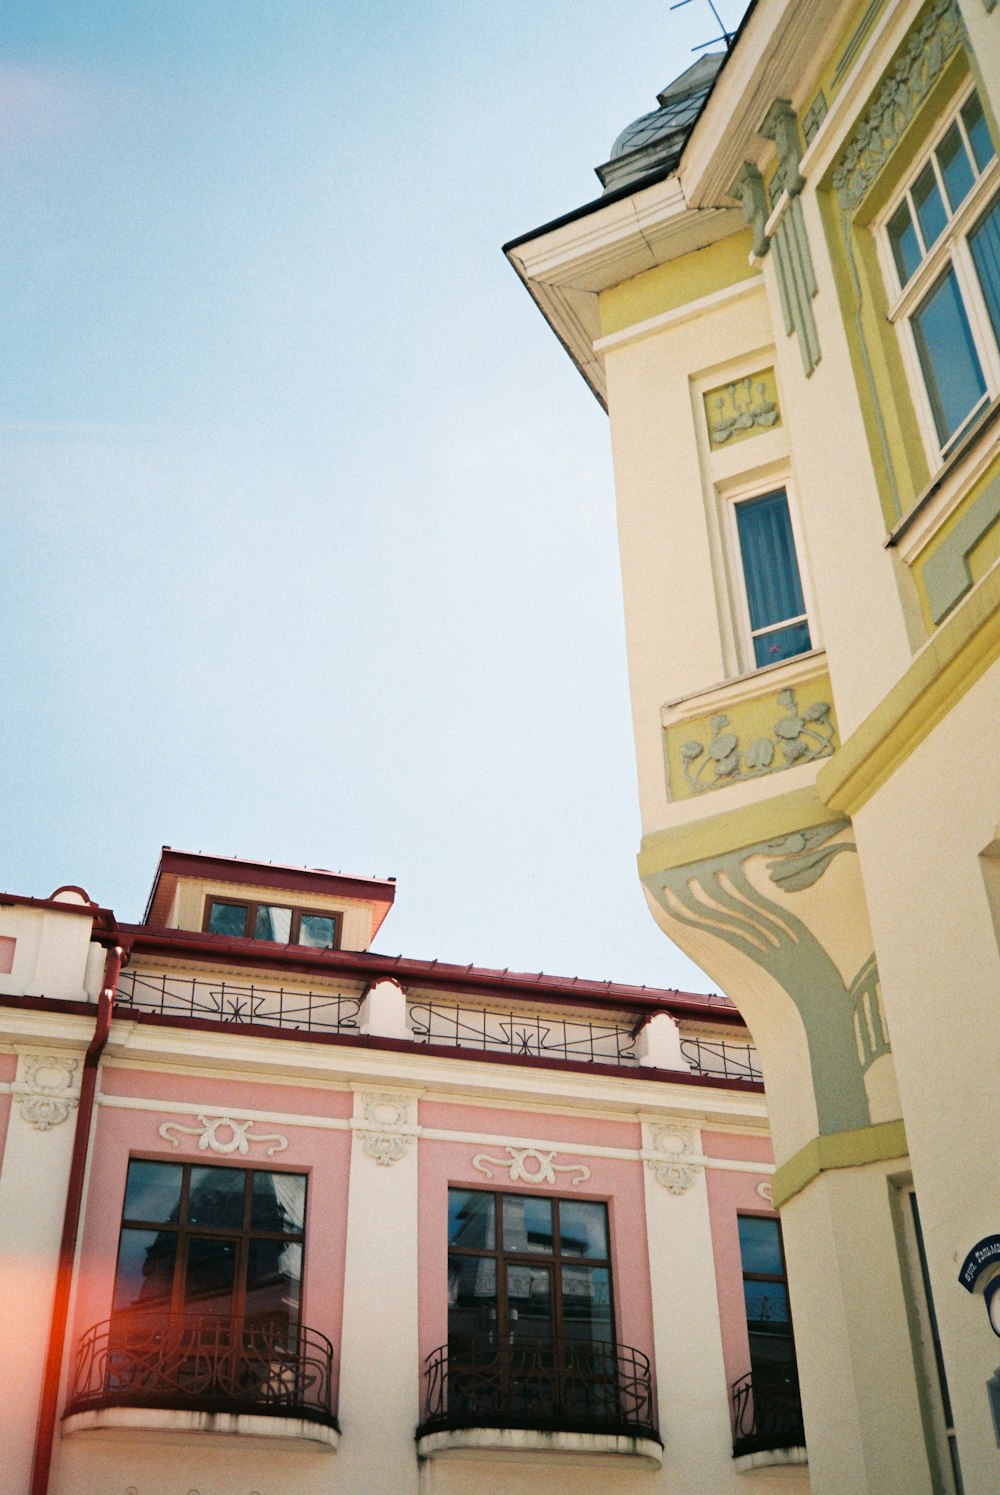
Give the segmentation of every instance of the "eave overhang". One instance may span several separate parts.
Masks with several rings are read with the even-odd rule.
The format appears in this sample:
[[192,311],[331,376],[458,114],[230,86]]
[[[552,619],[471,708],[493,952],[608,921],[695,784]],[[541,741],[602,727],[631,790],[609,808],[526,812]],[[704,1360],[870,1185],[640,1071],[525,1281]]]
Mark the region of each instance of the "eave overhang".
[[734,206],[691,212],[676,171],[623,194],[614,194],[507,244],[503,251],[602,406],[607,407],[605,372],[602,359],[593,346],[601,335],[598,301],[601,292],[680,256],[707,246],[742,228],[742,214]]

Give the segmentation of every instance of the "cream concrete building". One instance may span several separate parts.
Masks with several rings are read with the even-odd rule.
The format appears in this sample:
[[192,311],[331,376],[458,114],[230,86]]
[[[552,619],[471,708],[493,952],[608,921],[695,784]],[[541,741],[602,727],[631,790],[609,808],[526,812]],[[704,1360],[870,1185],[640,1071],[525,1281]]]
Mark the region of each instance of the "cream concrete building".
[[738,1012],[727,998],[388,957],[369,948],[396,895],[393,882],[164,850],[143,921],[127,925],[72,885],[43,898],[0,895],[0,1396],[4,1435],[0,1495],[571,1495],[597,1489],[622,1495],[739,1495],[748,1477],[762,1495],[809,1488],[778,1217],[771,1203],[772,1156],[758,1058]]
[[1000,881],[1000,774],[991,743],[1000,704],[1000,135],[1000,6],[986,0],[756,0],[724,57],[699,61],[614,143],[599,198],[506,246],[509,258],[611,419],[643,839],[638,870],[655,920],[738,1003],[759,1048],[767,1079],[812,1483],[820,1495],[986,1495],[1000,1489],[1000,1450],[988,1392],[1000,1351],[982,1305],[1000,1245]]

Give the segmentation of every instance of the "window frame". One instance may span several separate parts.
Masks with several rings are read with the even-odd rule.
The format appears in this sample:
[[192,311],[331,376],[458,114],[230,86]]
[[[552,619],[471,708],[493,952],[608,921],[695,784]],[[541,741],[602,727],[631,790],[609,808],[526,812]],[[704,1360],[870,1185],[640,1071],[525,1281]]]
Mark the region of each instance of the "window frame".
[[[723,529],[730,581],[729,591],[734,604],[736,641],[740,673],[753,674],[791,664],[821,649],[816,613],[808,571],[804,563],[805,547],[798,507],[789,475],[785,470],[749,480],[745,479],[719,489],[719,499],[723,509]],[[798,574],[805,610],[804,614],[756,632],[752,628],[746,573],[739,534],[737,513],[739,506],[782,491],[786,500]],[[805,621],[809,634],[810,648],[778,660],[757,664],[754,638],[766,632],[777,632],[800,621]]]
[[[511,1343],[506,1266],[545,1266],[551,1270],[551,1333],[547,1343],[562,1345],[568,1342],[564,1330],[562,1276],[563,1266],[605,1269],[608,1275],[610,1310],[610,1347],[618,1344],[618,1333],[611,1213],[609,1200],[581,1198],[544,1194],[528,1194],[516,1189],[493,1189],[450,1181],[446,1188],[449,1198],[452,1191],[485,1195],[494,1199],[494,1248],[454,1247],[450,1239],[446,1239],[446,1259],[450,1262],[452,1255],[478,1259],[492,1259],[495,1264],[495,1294],[496,1314],[492,1342],[497,1345]],[[558,1248],[561,1238],[559,1205],[582,1203],[602,1205],[604,1211],[608,1253],[606,1257],[566,1256],[557,1248],[550,1252],[505,1249],[503,1245],[503,1201],[505,1197],[526,1198],[545,1201],[553,1206],[553,1243]],[[447,1326],[449,1347],[451,1343],[451,1322]]]
[[[970,147],[962,112],[974,94],[983,102],[973,81],[966,80],[942,113],[939,122],[872,225],[887,301],[886,319],[895,327],[930,469],[937,472],[985,409],[1000,395],[1000,332],[993,328],[971,252],[968,237],[1000,198],[1000,151],[990,129],[994,155],[981,170]],[[914,328],[916,316],[949,275],[953,273],[986,389],[947,438],[940,439]],[[910,277],[903,284],[893,249],[889,226],[904,201],[909,205],[911,224],[924,236],[910,196],[916,182],[930,163],[947,218],[943,230],[925,251]],[[952,212],[937,152],[956,120],[975,178],[962,203]]]
[[[120,1210],[112,1294],[111,1318],[120,1321],[160,1318],[171,1322],[199,1316],[198,1311],[186,1307],[185,1291],[191,1240],[225,1240],[237,1243],[230,1311],[211,1318],[227,1319],[234,1326],[247,1323],[247,1281],[251,1241],[278,1241],[301,1247],[301,1262],[294,1322],[289,1324],[289,1332],[296,1332],[302,1327],[305,1289],[307,1224],[310,1198],[309,1170],[248,1167],[193,1159],[176,1159],[134,1154],[129,1155]],[[125,1230],[155,1232],[171,1231],[176,1240],[169,1301],[116,1306],[122,1243]],[[243,1215],[239,1226],[197,1225],[186,1220],[191,1189],[191,1178],[194,1168],[223,1170],[244,1175]],[[182,1168],[178,1221],[156,1221],[126,1214],[129,1173],[133,1163],[163,1164]],[[302,1229],[281,1232],[252,1227],[254,1177],[258,1174],[273,1174],[287,1173],[303,1180],[305,1198]]]
[[[738,1209],[736,1213],[737,1240],[740,1263],[744,1318],[748,1337],[748,1357],[751,1377],[757,1376],[752,1354],[750,1320],[746,1311],[746,1295],[745,1286],[747,1282],[772,1282],[782,1284],[789,1307],[788,1330],[788,1339],[791,1349],[790,1363],[794,1370],[794,1382],[788,1383],[798,1389],[799,1379],[788,1274],[780,1216],[767,1212]],[[782,1269],[781,1275],[748,1271],[744,1264],[742,1249],[739,1245],[739,1220],[744,1219],[762,1219],[775,1224]]]
[[[244,938],[266,947],[280,945],[280,941],[260,939],[253,933],[246,932],[255,926],[257,910],[277,908],[291,912],[291,920],[288,945],[311,951],[339,949],[341,944],[343,914],[339,911],[296,906],[277,902],[271,899],[249,899],[213,894],[208,894],[205,899],[202,932],[213,933],[210,927],[212,908],[217,905],[243,908],[246,912],[243,935],[220,936],[231,938]],[[302,918],[319,917],[330,920],[334,925],[332,944],[319,946],[303,944],[299,939]]]

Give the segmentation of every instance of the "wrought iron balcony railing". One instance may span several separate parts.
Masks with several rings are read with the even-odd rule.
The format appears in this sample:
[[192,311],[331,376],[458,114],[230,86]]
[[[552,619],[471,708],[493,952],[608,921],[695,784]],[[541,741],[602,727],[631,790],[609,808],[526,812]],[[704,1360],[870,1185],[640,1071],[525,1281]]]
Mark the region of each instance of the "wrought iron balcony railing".
[[306,1327],[291,1329],[282,1324],[239,1324],[230,1319],[204,1316],[160,1317],[145,1313],[101,1322],[85,1332],[78,1347],[66,1415],[107,1407],[133,1407],[237,1413],[307,1419],[338,1428],[332,1405],[332,1345],[324,1335]]
[[424,1416],[416,1436],[438,1431],[474,1427],[613,1434],[658,1440],[650,1361],[643,1353],[628,1346],[580,1340],[565,1340],[479,1346],[460,1350],[444,1345],[433,1351],[426,1359]]
[[759,1382],[755,1385],[749,1372],[734,1383],[732,1389],[734,1444],[734,1456],[785,1448],[800,1448],[806,1446],[799,1389],[796,1385],[769,1385]]

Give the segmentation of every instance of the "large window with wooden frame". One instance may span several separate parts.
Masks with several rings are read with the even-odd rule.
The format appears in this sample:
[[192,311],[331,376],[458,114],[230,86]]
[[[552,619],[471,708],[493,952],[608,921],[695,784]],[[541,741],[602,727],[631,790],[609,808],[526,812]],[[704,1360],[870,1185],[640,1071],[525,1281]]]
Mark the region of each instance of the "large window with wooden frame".
[[738,1453],[804,1445],[804,1437],[786,1269],[779,1220],[773,1216],[739,1215],[738,1228],[751,1371],[733,1385],[734,1450]]
[[312,948],[335,948],[338,942],[339,918],[328,911],[306,909],[263,902],[234,900],[210,897],[206,901],[204,926],[205,932],[239,938],[247,938],[283,944],[296,944]]
[[488,1344],[556,1344],[570,1339],[611,1345],[615,1338],[606,1204],[452,1188],[449,1193],[449,1346],[453,1353]]
[[617,1343],[607,1205],[601,1202],[453,1187],[448,1190],[448,1340],[426,1358],[424,1417],[420,1431],[471,1426],[612,1434],[657,1439],[651,1365],[645,1352]]
[[880,240],[890,292],[889,316],[899,330],[932,460],[946,455],[984,406],[1000,393],[1000,171],[987,119],[976,91],[970,88],[950,112],[880,222]]
[[307,1180],[304,1175],[212,1165],[132,1159],[129,1163],[112,1312],[117,1316],[153,1315],[164,1318],[198,1315],[242,1325],[264,1324],[294,1333],[299,1321]]
[[214,1165],[132,1159],[128,1168],[111,1317],[87,1330],[78,1345],[68,1405],[70,1413],[111,1405],[303,1417],[337,1427],[332,1402],[333,1346],[325,1335],[303,1325],[300,1317],[306,1198],[306,1175]]

